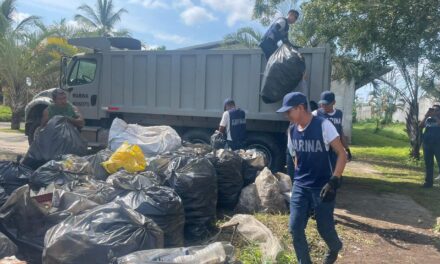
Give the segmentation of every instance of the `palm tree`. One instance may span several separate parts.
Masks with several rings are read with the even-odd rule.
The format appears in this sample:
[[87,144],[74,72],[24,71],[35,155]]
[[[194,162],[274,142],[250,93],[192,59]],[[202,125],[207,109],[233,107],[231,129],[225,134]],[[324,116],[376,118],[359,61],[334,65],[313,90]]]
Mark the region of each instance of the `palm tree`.
[[26,77],[30,76],[31,70],[32,52],[24,45],[20,44],[17,40],[22,38],[15,33],[8,33],[0,42],[0,67],[0,77],[4,86],[3,91],[8,101],[8,106],[11,107],[12,114],[11,129],[19,129],[20,125],[20,121],[26,104],[26,94],[27,90],[26,85]]
[[254,29],[250,27],[245,27],[238,29],[236,32],[229,34],[224,37],[225,46],[229,47],[233,47],[238,44],[240,46],[244,46],[248,48],[256,48],[261,41],[262,37],[262,34]]
[[262,25],[267,26],[278,16],[282,16],[286,15],[289,10],[293,8],[298,8],[298,5],[303,1],[297,0],[256,0],[254,5],[253,12],[253,18],[259,20]]
[[[126,9],[122,8],[115,12],[114,9],[113,0],[97,0],[95,10],[87,4],[82,5],[77,9],[84,14],[76,14],[74,19],[94,31],[101,36],[109,36],[116,35],[121,36],[120,32],[115,32],[114,29],[116,23],[120,21],[122,14],[127,13]],[[128,31],[122,31],[122,35],[128,35]]]
[[7,31],[12,31],[17,33],[24,32],[25,28],[37,22],[40,18],[36,16],[30,16],[24,19],[15,25],[15,22],[13,18],[14,12],[16,12],[16,0],[5,0],[0,3],[0,36],[4,36]]

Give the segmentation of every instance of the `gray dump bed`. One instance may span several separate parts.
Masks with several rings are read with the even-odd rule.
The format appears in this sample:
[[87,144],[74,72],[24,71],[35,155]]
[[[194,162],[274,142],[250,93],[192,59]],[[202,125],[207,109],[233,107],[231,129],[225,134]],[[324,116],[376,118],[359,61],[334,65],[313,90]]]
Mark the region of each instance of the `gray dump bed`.
[[[233,98],[242,109],[246,110],[248,119],[261,120],[281,120],[284,118],[274,112],[281,103],[269,104],[262,103],[259,95],[261,82],[266,63],[264,57],[259,49],[233,50],[217,49],[219,50],[186,50],[164,51],[107,51],[102,53],[103,59],[102,75],[99,87],[97,117],[104,118],[108,113],[108,109],[119,112],[129,113],[203,117],[220,117],[223,110],[223,100],[229,97]],[[320,93],[330,87],[330,56],[328,48],[306,48],[300,50],[306,61],[308,79],[306,92],[311,100],[317,100]]]

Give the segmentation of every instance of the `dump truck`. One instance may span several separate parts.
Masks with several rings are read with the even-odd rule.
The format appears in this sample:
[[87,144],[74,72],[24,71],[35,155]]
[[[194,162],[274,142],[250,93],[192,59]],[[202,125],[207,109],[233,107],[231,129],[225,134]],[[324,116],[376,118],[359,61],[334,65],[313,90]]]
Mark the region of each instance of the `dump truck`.
[[[69,58],[62,57],[60,69],[60,87],[68,92],[69,101],[79,108],[85,119],[86,125],[81,132],[92,148],[106,147],[108,131],[114,118],[121,118],[129,123],[135,123],[146,126],[168,125],[174,128],[184,140],[195,143],[209,143],[210,137],[218,127],[223,111],[223,102],[225,98],[232,98],[241,109],[245,110],[247,119],[247,138],[246,147],[258,149],[264,153],[272,169],[279,170],[285,165],[286,131],[288,124],[284,116],[275,112],[282,103],[264,104],[260,97],[260,88],[266,63],[261,49],[227,49],[213,43],[174,50],[156,51],[142,50],[139,40],[128,38],[114,38],[94,37],[69,39],[68,43],[88,51]],[[300,85],[295,89],[303,92],[312,100],[318,101],[321,92],[330,88],[331,59],[329,46],[313,48],[300,48],[299,52],[303,55],[306,63],[306,85]],[[40,122],[43,110],[51,103],[51,92],[54,88],[38,93],[25,109],[25,132],[31,142]]]

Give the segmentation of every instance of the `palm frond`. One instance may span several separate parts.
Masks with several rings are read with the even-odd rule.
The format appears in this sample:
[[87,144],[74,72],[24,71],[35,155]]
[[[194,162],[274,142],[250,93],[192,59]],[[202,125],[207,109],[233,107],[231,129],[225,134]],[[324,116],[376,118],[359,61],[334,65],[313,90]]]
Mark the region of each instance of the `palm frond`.
[[30,16],[24,19],[16,26],[14,30],[15,32],[19,32],[25,30],[26,27],[34,25],[39,21],[40,21],[41,18],[37,16]]
[[122,8],[121,8],[114,14],[110,17],[108,19],[106,22],[107,26],[110,26],[108,27],[113,28],[115,24],[121,20],[121,18],[122,14],[127,13],[129,12],[126,9]]
[[77,16],[85,17],[86,18],[90,21],[93,22],[93,25],[99,25],[102,20],[98,17],[97,13],[93,10],[93,8],[86,4],[79,6],[78,9],[78,10],[83,12],[85,14],[83,15],[79,14],[75,15],[75,20]]
[[86,25],[87,26],[94,27],[92,28],[98,29],[99,27],[98,25],[88,18],[80,14],[76,14],[74,18],[75,20],[76,21],[77,21]]

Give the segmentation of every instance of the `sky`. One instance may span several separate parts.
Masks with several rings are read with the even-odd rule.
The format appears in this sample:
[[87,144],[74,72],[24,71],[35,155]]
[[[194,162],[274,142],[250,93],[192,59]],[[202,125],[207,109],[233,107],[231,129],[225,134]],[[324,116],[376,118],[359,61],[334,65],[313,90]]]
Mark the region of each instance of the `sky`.
[[[264,27],[252,19],[252,11],[254,0],[124,0],[114,0],[116,9],[125,8],[128,12],[122,16],[121,22],[116,27],[129,30],[132,36],[151,47],[164,45],[169,49],[173,49],[222,40],[225,35],[233,32],[241,27],[250,26],[264,32]],[[67,19],[69,24],[76,25],[73,16],[78,13],[77,7],[83,4],[87,4],[93,7],[96,5],[96,0],[80,1],[50,0],[17,0],[17,6],[16,21],[30,15],[40,16],[45,24],[49,24],[59,21],[63,18]]]

